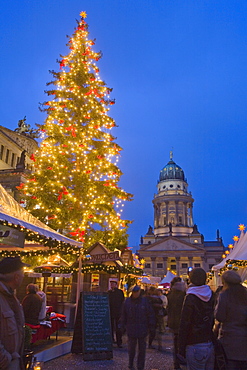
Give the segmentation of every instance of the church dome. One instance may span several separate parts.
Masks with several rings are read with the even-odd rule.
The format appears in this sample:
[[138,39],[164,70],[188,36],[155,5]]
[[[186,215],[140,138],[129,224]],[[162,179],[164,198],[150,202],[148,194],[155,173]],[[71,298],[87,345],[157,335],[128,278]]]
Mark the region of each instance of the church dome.
[[184,172],[181,167],[176,164],[173,160],[172,157],[172,153],[170,156],[170,160],[167,164],[160,172],[159,181],[169,180],[174,179],[186,181],[185,177]]

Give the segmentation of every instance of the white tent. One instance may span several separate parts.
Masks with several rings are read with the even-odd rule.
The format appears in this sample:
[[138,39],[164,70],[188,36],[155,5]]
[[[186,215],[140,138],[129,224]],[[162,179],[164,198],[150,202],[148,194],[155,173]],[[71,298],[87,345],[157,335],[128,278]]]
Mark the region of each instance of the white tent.
[[33,231],[48,238],[49,238],[67,243],[80,247],[82,247],[82,243],[69,238],[57,232],[36,218],[22,207],[12,196],[8,194],[6,190],[0,184],[0,220],[6,221],[15,225],[19,225],[25,228]]
[[[244,233],[244,231],[241,231],[240,237],[238,241],[234,243],[234,247],[228,255],[218,264],[212,267],[213,271],[217,272],[225,266],[227,262],[226,261],[228,260],[247,261],[247,233]],[[242,267],[244,268],[239,268],[237,272],[238,272],[241,277],[243,282],[247,277],[247,267]]]
[[168,271],[167,274],[162,280],[159,284],[170,283],[171,281],[176,275],[174,274],[170,271]]

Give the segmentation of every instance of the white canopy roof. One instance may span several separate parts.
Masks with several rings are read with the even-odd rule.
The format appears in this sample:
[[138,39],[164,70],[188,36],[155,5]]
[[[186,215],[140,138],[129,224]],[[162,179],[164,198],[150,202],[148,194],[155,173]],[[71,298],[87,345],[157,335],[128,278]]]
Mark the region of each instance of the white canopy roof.
[[212,267],[212,270],[216,271],[219,270],[225,266],[226,261],[230,259],[233,260],[247,260],[247,233],[244,233],[244,231],[242,231],[239,239],[236,243],[235,241],[234,247],[228,255],[218,264]]
[[176,275],[171,272],[171,271],[168,271],[166,276],[164,277],[160,283],[161,284],[168,283],[172,282],[171,281]]
[[36,218],[22,207],[12,196],[8,194],[6,190],[0,184],[0,219],[7,222],[24,227],[48,238],[50,238],[77,246],[82,248],[82,243],[78,242],[63,235],[57,232]]

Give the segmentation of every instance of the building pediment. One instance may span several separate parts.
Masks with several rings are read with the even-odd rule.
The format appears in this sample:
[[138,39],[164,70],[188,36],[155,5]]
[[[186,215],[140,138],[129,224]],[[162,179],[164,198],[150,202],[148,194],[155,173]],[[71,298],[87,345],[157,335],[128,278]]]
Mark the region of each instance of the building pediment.
[[166,251],[200,251],[204,250],[203,247],[192,244],[187,242],[180,239],[180,240],[174,237],[168,237],[168,238],[156,242],[152,244],[150,244],[142,248],[140,252],[145,251],[145,252]]

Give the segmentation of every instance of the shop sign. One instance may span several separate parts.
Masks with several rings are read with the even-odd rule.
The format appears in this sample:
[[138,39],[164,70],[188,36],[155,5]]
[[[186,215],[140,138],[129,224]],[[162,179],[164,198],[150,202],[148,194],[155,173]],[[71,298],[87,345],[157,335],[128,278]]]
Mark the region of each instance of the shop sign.
[[13,228],[7,227],[9,226],[0,225],[0,244],[3,244],[17,247],[24,248],[24,233],[17,230]]
[[99,254],[91,255],[91,261],[94,262],[110,261],[114,261],[118,259],[119,259],[119,251],[115,251],[115,252],[106,253],[102,254]]

